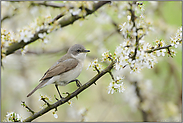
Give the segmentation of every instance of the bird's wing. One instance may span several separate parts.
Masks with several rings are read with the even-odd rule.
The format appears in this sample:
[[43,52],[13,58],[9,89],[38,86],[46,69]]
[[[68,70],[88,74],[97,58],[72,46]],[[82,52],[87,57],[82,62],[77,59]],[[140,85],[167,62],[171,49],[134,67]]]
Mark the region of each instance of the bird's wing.
[[[68,59],[57,63],[57,65],[56,65],[53,67],[52,67],[49,69],[47,71],[44,75],[40,80],[40,81],[43,80],[50,78],[54,76],[59,75],[72,69],[76,67],[77,66],[79,61],[75,59],[71,58]],[[68,63],[67,64],[67,65],[64,64]]]

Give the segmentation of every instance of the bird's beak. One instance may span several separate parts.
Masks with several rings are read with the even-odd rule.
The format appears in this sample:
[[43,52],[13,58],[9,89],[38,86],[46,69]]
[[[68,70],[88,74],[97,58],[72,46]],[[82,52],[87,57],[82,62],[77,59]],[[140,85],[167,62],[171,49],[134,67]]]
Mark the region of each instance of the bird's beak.
[[82,52],[90,52],[90,50],[85,50]]

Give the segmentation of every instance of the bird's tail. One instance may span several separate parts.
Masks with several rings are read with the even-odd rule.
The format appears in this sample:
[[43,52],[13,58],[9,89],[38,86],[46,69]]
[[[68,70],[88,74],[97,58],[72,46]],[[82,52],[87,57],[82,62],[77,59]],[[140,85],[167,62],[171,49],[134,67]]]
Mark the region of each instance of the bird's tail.
[[32,95],[37,89],[44,87],[44,84],[49,80],[44,80],[40,83],[38,83],[40,84],[36,86],[27,96],[28,97]]

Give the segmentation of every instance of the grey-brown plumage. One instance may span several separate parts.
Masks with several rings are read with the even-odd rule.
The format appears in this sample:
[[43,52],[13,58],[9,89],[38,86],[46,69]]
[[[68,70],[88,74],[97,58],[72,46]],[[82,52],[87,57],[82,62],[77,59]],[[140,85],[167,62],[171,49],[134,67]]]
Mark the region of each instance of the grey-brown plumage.
[[50,84],[55,84],[56,86],[60,85],[62,86],[66,85],[71,81],[77,78],[81,72],[83,65],[84,60],[86,56],[86,53],[90,51],[88,50],[86,50],[85,47],[79,44],[76,44],[69,48],[68,52],[62,57],[53,65],[47,70],[41,79],[40,78],[41,83],[32,90],[27,96],[28,97],[32,95],[36,90]]

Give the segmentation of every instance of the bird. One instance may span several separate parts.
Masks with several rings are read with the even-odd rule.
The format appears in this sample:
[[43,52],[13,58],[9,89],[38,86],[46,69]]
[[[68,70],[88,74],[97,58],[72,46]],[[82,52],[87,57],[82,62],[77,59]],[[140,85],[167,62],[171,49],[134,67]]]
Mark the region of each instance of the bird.
[[40,83],[26,96],[28,97],[30,96],[37,90],[51,84],[55,84],[55,86],[61,99],[63,98],[60,93],[58,87],[59,86],[64,86],[70,83],[75,81],[77,86],[79,87],[82,85],[78,79],[76,79],[80,74],[82,70],[85,58],[87,53],[91,51],[90,50],[86,50],[84,46],[80,44],[75,44],[68,49],[67,53],[63,56],[55,63],[45,72],[43,76],[40,80]]

